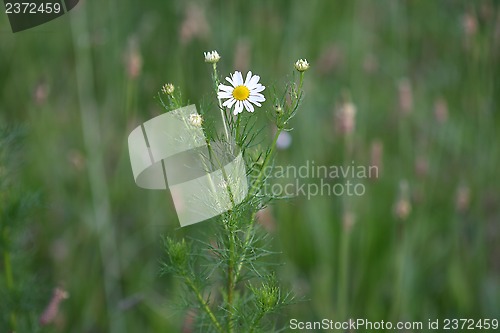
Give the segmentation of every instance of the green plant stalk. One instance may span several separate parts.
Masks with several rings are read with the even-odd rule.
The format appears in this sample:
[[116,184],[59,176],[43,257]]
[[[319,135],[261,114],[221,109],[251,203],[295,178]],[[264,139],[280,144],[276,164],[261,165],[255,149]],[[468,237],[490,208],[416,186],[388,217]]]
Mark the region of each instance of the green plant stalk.
[[[229,247],[228,269],[227,270],[228,275],[227,278],[227,303],[228,319],[227,321],[228,325],[227,329],[228,333],[232,333],[234,331],[233,320],[233,305],[235,288],[237,279],[238,279],[242,264],[244,260],[243,258],[239,260],[239,264],[235,267],[235,233],[231,226],[227,224],[223,224],[228,235]],[[234,196],[229,184],[229,179],[221,162],[214,152],[209,142],[207,144],[210,156],[214,157],[221,171],[225,181],[228,183],[227,189],[232,205],[235,206]],[[274,140],[273,147],[276,145],[277,138]],[[251,228],[248,231],[248,238],[251,232]],[[231,214],[230,210],[227,214]]]
[[[392,307],[389,312],[393,319],[397,319],[402,312],[405,306],[404,299],[404,293],[403,291],[405,279],[405,264],[407,257],[407,245],[408,239],[407,235],[408,221],[398,221],[399,225],[395,226],[402,229],[396,229],[396,242],[395,246],[399,256],[396,261],[396,270],[395,274],[396,280],[394,284],[394,295],[392,304]],[[405,157],[405,152],[413,152],[413,146],[411,143],[411,128],[410,115],[406,115],[399,119],[398,128],[398,132],[400,155]],[[405,165],[400,165],[400,169],[404,171]],[[405,160],[404,158],[400,160]],[[408,160],[409,156],[406,159]]]
[[241,120],[241,115],[237,115],[236,127],[235,134],[235,138],[236,144],[238,144],[239,136],[239,132]]
[[299,94],[302,90],[303,84],[304,72],[300,72],[299,87],[298,92],[299,90]]
[[[229,141],[229,133],[223,108],[222,103],[220,98],[216,98],[218,99],[219,108],[221,115],[227,140]],[[218,91],[218,87],[220,82],[218,78],[217,65],[216,63],[213,63],[213,77],[215,85],[215,91],[216,95]]]
[[[340,316],[339,321],[347,320],[348,300],[349,285],[348,280],[349,275],[350,247],[351,233],[350,226],[342,225],[342,235],[340,252],[339,279],[337,294],[338,299],[337,310]],[[344,165],[348,165],[352,152],[352,139],[351,134],[347,134],[344,143]],[[349,205],[348,198],[344,196],[342,199],[342,211],[344,215],[349,212]],[[344,216],[342,216],[341,218],[343,223]]]
[[224,331],[221,325],[202,296],[200,291],[198,289],[195,284],[190,278],[186,276],[185,279],[187,284],[195,294],[197,299],[205,312],[206,312],[212,322],[216,328],[220,333],[224,333]]
[[227,185],[226,188],[228,192],[232,206],[233,206],[234,208],[235,204],[234,196],[231,189],[229,185],[229,178],[224,168],[224,166],[214,152],[212,147],[211,146],[210,142],[206,141],[209,153],[209,156],[214,157],[216,161],[225,181]]
[[227,285],[228,291],[227,301],[228,303],[228,332],[231,333],[233,332],[233,312],[232,307],[233,301],[233,297],[235,286],[233,275],[235,274],[234,269],[234,255],[235,251],[234,244],[235,243],[234,238],[234,232],[230,226],[227,227],[229,234],[229,251],[228,274],[228,281],[227,279],[228,287]]
[[236,284],[240,276],[243,265],[246,255],[246,250],[248,246],[250,241],[250,237],[253,230],[254,222],[256,214],[256,212],[253,212],[251,218],[250,223],[245,234],[244,247],[244,252],[243,252],[241,257],[238,262],[236,270],[234,277],[234,283]]
[[[206,313],[208,315],[212,322],[219,332],[223,333],[224,331],[221,324],[218,321],[208,305],[202,297],[200,291],[196,287],[194,283],[191,279],[187,277],[187,273],[183,272],[183,275],[189,288],[195,293],[197,299]],[[212,163],[214,157],[220,166],[221,163],[213,152],[210,142],[207,140],[206,142],[208,149],[210,163]],[[209,174],[209,178],[212,191],[215,193],[216,189],[211,174]],[[235,203],[230,189],[228,185],[227,189],[232,203]],[[223,168],[221,168],[224,178],[227,182],[227,176]],[[231,286],[228,284],[228,296],[229,294],[229,290],[231,290]],[[231,314],[231,310],[229,308],[227,313]],[[226,232],[228,230],[228,226],[225,225]],[[228,274],[230,280],[231,276],[232,275]],[[207,168],[206,164],[204,168]]]
[[340,263],[339,280],[337,293],[338,295],[338,300],[337,311],[340,315],[339,321],[346,320],[348,304],[348,274],[350,255],[349,251],[350,245],[350,231],[345,230],[342,234],[340,259]]
[[[228,275],[227,282],[227,297],[228,325],[227,329],[229,333],[233,333],[233,312],[232,307],[234,296],[233,298],[235,287],[235,281],[234,277],[235,271],[234,265],[235,245],[235,234],[233,230],[229,224],[224,224],[224,227],[228,235],[229,247],[228,269],[227,271]],[[214,153],[210,143],[207,141],[208,152],[209,150],[209,155],[215,159],[226,183],[227,184],[226,188],[232,205],[234,208],[235,204],[234,196],[229,183],[229,178],[221,162],[215,153]],[[231,215],[231,210],[227,213]],[[213,187],[213,182],[211,182]]]
[[406,238],[406,231],[405,233],[406,226],[403,226],[402,236],[397,245],[399,248],[399,260],[396,261],[397,265],[396,281],[395,285],[393,305],[390,314],[393,319],[398,320],[400,314],[403,313],[402,308],[405,305],[403,301],[404,296],[403,289],[405,277],[405,265],[407,253]]
[[126,95],[125,110],[125,114],[127,115],[127,119],[131,117],[131,110],[133,109],[133,105],[135,105],[136,88],[135,81],[135,80],[129,78],[127,81],[126,85],[126,89],[127,93]]
[[[14,283],[13,274],[10,255],[9,251],[5,248],[3,252],[3,257],[4,261],[6,286],[8,291],[14,291]],[[15,311],[11,309],[10,315],[10,319],[11,331],[15,332],[17,325],[17,320]],[[7,230],[5,228],[3,232],[4,244],[7,240]]]
[[[278,128],[273,140],[271,147],[270,152],[266,157],[263,164],[262,168],[258,176],[256,181],[252,187],[250,191],[250,195],[254,195],[256,193],[252,192],[260,188],[260,184],[264,175],[267,166],[273,155],[276,148],[277,141],[282,129]],[[244,243],[244,249],[246,250],[247,246],[248,246],[253,229],[256,215],[256,212],[253,212],[251,217],[250,224],[246,231]],[[246,252],[244,252],[241,257],[238,263],[234,277],[234,285],[238,279],[239,279],[244,261],[246,256]]]

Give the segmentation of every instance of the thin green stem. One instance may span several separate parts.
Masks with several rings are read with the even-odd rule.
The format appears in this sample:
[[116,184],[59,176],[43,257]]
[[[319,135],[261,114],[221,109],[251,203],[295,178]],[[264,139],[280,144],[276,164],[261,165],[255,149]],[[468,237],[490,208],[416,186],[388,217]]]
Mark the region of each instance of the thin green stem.
[[262,311],[260,311],[259,315],[257,315],[253,322],[249,330],[249,333],[253,333],[257,327],[258,324],[263,317],[265,313]]
[[218,166],[222,173],[224,180],[226,183],[226,188],[228,192],[232,206],[234,207],[235,205],[235,200],[230,185],[229,178],[225,170],[224,166],[221,162],[216,153],[214,152],[210,142],[207,141],[207,146],[209,153],[210,156],[214,158],[217,163]]
[[233,279],[234,273],[234,258],[235,248],[234,233],[230,226],[228,226],[229,232],[229,251],[228,274],[228,294],[227,298],[228,306],[228,333],[233,333],[233,308],[232,310],[233,304],[233,296],[235,287],[234,278]]
[[[235,285],[234,273],[235,237],[234,231],[228,220],[228,223],[224,223],[224,226],[228,235],[229,251],[227,277],[227,297],[228,325],[227,329],[228,333],[233,333],[233,305]],[[233,208],[236,204],[230,185],[229,178],[224,168],[224,166],[221,162],[216,153],[214,153],[210,142],[207,142],[208,151],[211,158],[214,158],[218,166],[222,173],[224,179],[226,183],[226,188]]]
[[239,132],[241,120],[241,115],[237,115],[236,127],[235,134],[235,138],[236,144],[239,144]]
[[215,92],[217,93],[218,88],[220,81],[218,75],[217,68],[217,64],[215,63],[213,63],[213,77],[215,85]]
[[171,98],[171,99],[173,103],[175,108],[180,108],[181,106],[181,105],[177,99],[174,94],[172,94],[168,96]]
[[127,90],[126,98],[125,109],[125,113],[127,116],[127,118],[131,117],[131,115],[132,105],[135,104],[135,95],[136,97],[135,90],[136,92],[135,85],[135,81],[131,79],[128,79],[127,82],[126,87],[127,85],[126,92]]
[[251,235],[253,230],[253,222],[255,218],[257,212],[253,212],[251,218],[251,222],[246,231],[245,236],[244,244],[243,248],[244,250],[240,259],[238,262],[236,270],[234,277],[234,283],[236,284],[240,276],[244,261],[246,258],[246,250],[249,244]]
[[400,314],[405,312],[402,309],[404,305],[403,298],[404,300],[404,294],[403,290],[405,275],[405,264],[407,257],[405,227],[403,230],[401,236],[397,245],[399,247],[398,252],[399,259],[396,262],[396,281],[394,285],[394,293],[393,304],[392,308],[390,312],[391,318],[398,319]]
[[350,241],[350,231],[344,230],[341,242],[340,266],[338,292],[338,311],[340,315],[341,321],[346,319],[348,303],[348,266],[350,254],[349,255]]
[[186,281],[186,283],[189,287],[194,292],[197,299],[202,307],[203,310],[205,311],[216,328],[218,332],[223,333],[224,333],[224,330],[205,300],[196,285],[189,277],[185,277]]
[[[343,224],[342,227],[342,235],[340,253],[339,281],[337,290],[338,298],[337,311],[339,312],[341,320],[347,320],[348,302],[349,280],[350,243],[351,235],[351,226]],[[349,165],[352,155],[352,137],[348,134],[344,139],[344,165]],[[349,201],[348,197],[342,196],[342,211],[343,215],[341,218],[343,223],[345,223],[345,215],[351,213]]]
[[[224,113],[224,109],[220,98],[216,98],[218,99],[219,108],[224,127],[224,129],[226,136],[226,138],[229,142],[229,134],[228,127],[226,121],[226,119]],[[215,91],[216,95],[218,91],[218,87],[220,83],[218,76],[217,68],[217,64],[213,62],[213,77],[215,85]]]
[[[216,327],[222,332],[222,326],[217,321],[213,314],[208,307],[203,305],[206,305],[203,300],[198,294],[197,296],[198,300],[202,303],[202,305]],[[206,143],[208,148],[209,158],[211,166],[213,166],[213,156],[214,154],[211,146],[209,141],[207,139]],[[215,185],[210,172],[208,175],[210,181],[210,185],[213,192],[215,195],[216,191]],[[197,293],[197,291],[192,282],[187,284]],[[230,191],[229,185],[227,188],[231,199],[232,198],[232,194]],[[224,223],[224,228],[228,231],[229,226]],[[228,285],[228,296],[231,289]],[[229,279],[230,279],[232,275],[228,273]],[[228,313],[231,313],[231,309],[228,309]],[[232,269],[227,269],[229,273]],[[228,262],[228,267],[232,267],[231,266]],[[227,176],[224,176],[224,172],[223,175],[227,180]],[[230,255],[232,253],[230,250]],[[185,278],[187,279],[189,283],[189,279]]]
[[304,72],[300,72],[300,76],[299,87],[298,91],[300,92],[302,91],[303,81],[304,76]]

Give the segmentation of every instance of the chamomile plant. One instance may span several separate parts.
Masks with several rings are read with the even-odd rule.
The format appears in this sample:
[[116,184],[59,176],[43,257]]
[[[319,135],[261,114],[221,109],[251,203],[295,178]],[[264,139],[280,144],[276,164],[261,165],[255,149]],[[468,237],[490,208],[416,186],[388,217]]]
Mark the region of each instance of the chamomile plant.
[[[283,307],[295,301],[293,294],[280,284],[273,270],[274,252],[269,250],[270,235],[260,225],[257,220],[258,213],[273,201],[280,198],[267,194],[264,188],[272,168],[278,138],[281,132],[291,130],[290,122],[298,110],[303,97],[303,76],[309,65],[306,60],[300,60],[290,67],[295,71],[291,81],[284,84],[282,88],[267,89],[260,76],[250,70],[244,74],[237,70],[221,77],[217,66],[221,58],[217,51],[205,52],[205,62],[211,65],[214,107],[207,109],[202,107],[202,114],[192,114],[188,120],[191,125],[202,128],[205,133],[209,155],[208,161],[222,171],[223,181],[212,186],[216,191],[226,191],[232,203],[225,212],[213,218],[210,224],[215,230],[201,239],[175,239],[171,237],[164,237],[166,257],[162,264],[162,273],[175,275],[182,282],[185,292],[181,297],[188,310],[188,314],[194,318],[195,331],[226,333],[280,331],[274,315]],[[220,147],[234,155],[241,153],[245,164],[244,180],[224,172],[224,163],[213,157]],[[167,112],[184,106],[179,89],[167,83],[158,94],[160,102]],[[257,119],[267,113],[275,129],[272,141],[263,149],[261,134],[267,126],[259,127]],[[236,201],[235,184],[246,186],[244,200]],[[206,112],[214,112],[221,117],[220,124],[205,121]]]

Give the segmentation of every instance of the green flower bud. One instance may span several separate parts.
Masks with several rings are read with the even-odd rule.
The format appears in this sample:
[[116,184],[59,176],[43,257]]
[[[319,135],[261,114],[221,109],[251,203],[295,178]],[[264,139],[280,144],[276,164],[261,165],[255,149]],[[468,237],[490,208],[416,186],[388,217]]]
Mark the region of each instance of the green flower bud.
[[271,275],[267,281],[263,283],[261,287],[257,288],[252,288],[253,293],[255,298],[255,302],[262,312],[266,313],[272,311],[278,307],[281,301],[281,291],[274,276],[275,275]]
[[181,241],[176,241],[168,237],[165,241],[165,245],[172,267],[178,269],[182,269],[186,267],[188,262],[189,254],[190,251],[189,246],[183,238]]

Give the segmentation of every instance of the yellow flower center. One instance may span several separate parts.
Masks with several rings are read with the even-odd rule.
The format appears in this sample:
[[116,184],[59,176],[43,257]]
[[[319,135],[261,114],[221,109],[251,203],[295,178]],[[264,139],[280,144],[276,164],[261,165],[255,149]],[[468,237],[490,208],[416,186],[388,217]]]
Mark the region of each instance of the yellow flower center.
[[249,97],[250,93],[249,89],[245,86],[244,85],[240,85],[240,86],[235,87],[232,93],[233,97],[237,100],[241,101],[245,100]]

